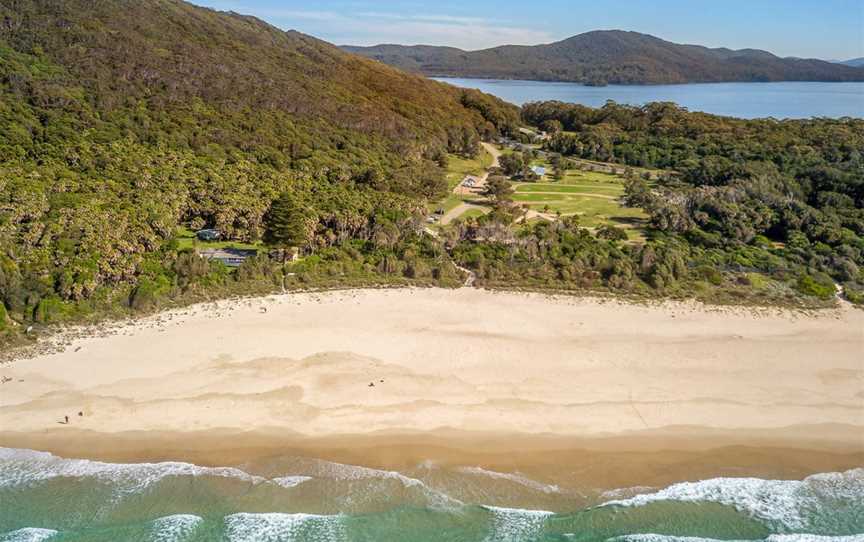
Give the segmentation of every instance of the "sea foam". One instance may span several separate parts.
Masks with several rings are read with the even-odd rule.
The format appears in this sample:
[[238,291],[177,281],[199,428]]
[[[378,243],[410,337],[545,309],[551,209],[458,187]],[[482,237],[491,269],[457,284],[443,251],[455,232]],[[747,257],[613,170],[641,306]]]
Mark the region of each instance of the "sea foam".
[[827,504],[838,501],[849,502],[860,502],[864,497],[864,469],[859,468],[840,473],[827,473],[810,476],[801,481],[769,480],[754,478],[717,478],[694,482],[686,482],[675,484],[659,491],[637,495],[630,498],[608,501],[599,506],[641,506],[660,501],[711,502],[731,506],[757,519],[773,522],[786,529],[805,530],[808,525],[808,518]]
[[286,488],[292,488],[297,486],[314,478],[307,476],[284,476],[280,477],[273,478],[269,481],[281,487]]
[[553,516],[553,512],[538,510],[532,510],[487,506],[482,506],[492,514],[491,531],[484,541],[489,542],[523,542],[537,538],[542,532],[547,518]]
[[125,464],[121,463],[109,463],[80,459],[69,459],[61,458],[49,453],[23,449],[0,448],[0,488],[13,488],[64,477],[75,478],[88,478],[110,484],[119,492],[138,492],[168,477],[189,476],[211,476],[233,478],[254,484],[263,482],[267,479],[251,475],[241,470],[231,467],[204,467],[182,462],[142,463]]
[[458,471],[462,473],[483,476],[495,479],[504,480],[512,482],[530,489],[548,494],[560,493],[561,491],[557,485],[545,484],[526,477],[518,473],[505,473],[484,469],[480,467],[459,467]]
[[329,516],[306,514],[265,513],[239,513],[224,517],[226,541],[235,542],[292,542],[296,540],[302,540],[312,542],[340,542],[346,539],[344,528],[341,516]]
[[24,528],[9,532],[0,535],[0,542],[40,542],[47,541],[59,533],[56,530],[40,528]]
[[763,539],[755,540],[722,540],[709,538],[676,536],[656,534],[634,534],[615,537],[607,540],[607,542],[864,542],[864,534],[839,536],[832,536],[808,534],[773,534]]
[[191,536],[203,521],[201,517],[189,514],[177,514],[160,518],[153,521],[150,537],[150,542],[179,542]]
[[398,472],[320,460],[315,460],[302,466],[303,474],[309,477],[349,482],[366,481],[378,482],[383,481],[394,481],[408,489],[413,489],[419,492],[431,506],[446,507],[463,506],[462,502],[442,492],[430,487],[421,480],[403,474]]

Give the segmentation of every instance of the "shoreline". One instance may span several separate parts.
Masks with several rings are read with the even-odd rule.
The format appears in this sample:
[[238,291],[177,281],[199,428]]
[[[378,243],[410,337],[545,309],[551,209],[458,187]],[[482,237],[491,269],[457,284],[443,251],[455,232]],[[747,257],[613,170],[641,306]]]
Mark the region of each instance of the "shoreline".
[[[454,471],[473,469],[491,473],[515,474],[573,491],[582,489],[611,490],[637,487],[664,487],[684,481],[697,481],[715,478],[754,478],[778,480],[800,480],[815,474],[853,470],[864,466],[864,446],[842,441],[842,435],[863,427],[792,427],[795,437],[784,431],[748,432],[745,436],[732,431],[709,431],[702,428],[676,428],[658,432],[590,438],[549,435],[489,434],[442,430],[437,432],[341,435],[317,438],[263,431],[147,432],[106,434],[89,432],[0,433],[2,447],[35,450],[67,459],[78,459],[121,464],[188,463],[204,467],[235,467],[254,475],[271,477],[283,474],[273,470],[273,465],[286,458],[306,458],[386,472],[405,472],[428,467]],[[821,437],[803,437],[815,433]]]
[[619,299],[462,289],[342,290],[217,301],[153,315],[95,335],[70,338],[59,351],[0,365],[0,376],[10,379],[0,386],[0,446],[45,450],[67,457],[133,462],[181,460],[213,467],[255,461],[290,451],[393,471],[429,460],[506,472],[524,472],[555,480],[573,476],[603,486],[660,485],[698,477],[745,476],[799,479],[811,474],[864,466],[864,312],[847,307],[817,312],[706,306],[696,302],[629,303]]

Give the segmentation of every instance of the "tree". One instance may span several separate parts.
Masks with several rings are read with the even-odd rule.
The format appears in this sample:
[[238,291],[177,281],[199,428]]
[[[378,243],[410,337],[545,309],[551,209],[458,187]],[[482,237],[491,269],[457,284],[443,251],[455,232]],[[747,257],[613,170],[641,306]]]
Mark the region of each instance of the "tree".
[[542,130],[552,135],[559,133],[563,130],[563,125],[559,120],[555,119],[550,119],[544,121],[541,125]]
[[604,225],[597,229],[596,237],[616,241],[624,241],[628,238],[625,230],[616,226],[608,225]]
[[506,154],[500,157],[499,162],[504,173],[508,176],[512,176],[521,172],[525,166],[525,162],[522,153],[513,153],[511,154]]
[[514,192],[510,182],[504,176],[491,176],[487,181],[484,194],[492,199],[497,207],[512,201],[511,197]]
[[566,168],[566,162],[561,155],[557,153],[553,153],[550,157],[550,163],[553,169],[553,178],[557,181],[563,180],[564,176],[564,172]]
[[265,229],[263,239],[266,244],[284,249],[305,247],[310,240],[308,223],[313,214],[309,209],[299,203],[291,193],[283,192],[271,205],[264,218]]

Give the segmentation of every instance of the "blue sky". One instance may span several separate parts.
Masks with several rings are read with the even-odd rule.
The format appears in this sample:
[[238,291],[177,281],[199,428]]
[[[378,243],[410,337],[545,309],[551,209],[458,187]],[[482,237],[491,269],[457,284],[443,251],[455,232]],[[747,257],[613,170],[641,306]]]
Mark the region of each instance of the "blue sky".
[[606,0],[437,0],[433,2],[412,0],[308,0],[193,0],[195,4],[257,16],[283,29],[295,29],[337,44],[369,45],[383,43],[447,45],[468,49],[477,49],[509,43],[516,44],[546,43],[594,29],[619,29],[641,31],[678,43],[694,43],[717,47],[766,49],[779,55],[834,59],[845,59],[864,56],[864,0]]

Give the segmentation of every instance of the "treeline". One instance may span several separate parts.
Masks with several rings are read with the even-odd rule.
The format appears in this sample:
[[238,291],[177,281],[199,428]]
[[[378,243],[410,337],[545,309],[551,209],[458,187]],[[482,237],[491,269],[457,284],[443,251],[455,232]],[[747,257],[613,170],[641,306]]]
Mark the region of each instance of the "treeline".
[[[570,216],[554,222],[540,221],[514,228],[510,224],[514,217],[494,211],[486,216],[457,224],[447,241],[457,264],[474,270],[479,286],[504,289],[523,288],[541,291],[591,293],[603,292],[642,299],[664,297],[697,299],[706,303],[764,305],[810,308],[830,306],[835,294],[834,281],[827,274],[811,270],[773,249],[764,237],[754,244],[720,248],[707,248],[679,236],[656,232],[643,243],[626,243],[622,228],[605,226],[593,232],[579,225],[576,217]],[[850,289],[850,298],[864,303],[860,290]]]
[[527,104],[523,109],[523,120],[537,126],[552,119],[561,123],[563,130],[546,143],[547,150],[577,157],[669,171],[656,186],[635,178],[627,188],[628,205],[643,207],[651,216],[652,226],[662,232],[678,236],[692,246],[713,250],[735,251],[742,246],[765,246],[792,265],[801,266],[812,274],[823,273],[846,285],[851,297],[857,297],[864,281],[861,269],[864,264],[864,120],[848,118],[777,121],[773,119],[743,120],[690,112],[671,103],[653,103],[640,108],[610,103],[599,109],[555,102]]

